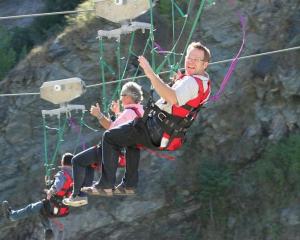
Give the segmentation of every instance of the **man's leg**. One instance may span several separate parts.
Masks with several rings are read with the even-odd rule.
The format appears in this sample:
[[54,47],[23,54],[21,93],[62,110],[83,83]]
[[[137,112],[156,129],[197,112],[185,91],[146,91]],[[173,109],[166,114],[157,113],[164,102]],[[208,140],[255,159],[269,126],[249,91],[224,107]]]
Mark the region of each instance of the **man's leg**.
[[93,184],[94,177],[94,173],[95,171],[93,167],[87,166],[89,167],[86,167],[85,173],[85,177],[83,185],[85,187],[92,186]]
[[[80,191],[81,187],[85,186],[86,176],[86,172],[87,168],[89,168],[91,164],[96,163],[101,163],[101,153],[102,155],[101,147],[97,146],[94,146],[76,155],[72,158],[72,163],[73,179],[74,183],[73,187],[73,191],[72,195],[75,196],[80,195]],[[99,151],[100,148],[100,153]]]
[[39,202],[33,203],[32,203],[21,209],[17,210],[12,210],[9,217],[11,221],[16,221],[27,218],[31,216],[33,216],[40,213],[42,208],[43,208],[43,204],[40,200]]
[[100,164],[101,155],[102,151],[101,150],[101,146],[94,146],[76,155],[72,159],[73,184],[73,190],[72,195],[68,198],[63,198],[63,204],[70,206],[77,207],[82,206],[88,204],[88,199],[85,193],[81,192],[81,188],[87,186],[91,186],[93,181],[94,173],[94,169],[90,165],[94,163]]
[[131,185],[137,185],[137,177],[138,165],[140,154],[136,147],[137,144],[144,144],[148,142],[146,131],[145,129],[137,127],[131,121],[130,123],[123,125],[119,127],[108,130],[104,133],[102,143],[102,175],[100,180],[97,186],[106,189],[110,189],[114,188],[116,180],[116,173],[118,165],[119,149],[123,147],[128,147],[129,151],[128,159],[125,160],[129,163],[129,168],[127,174]]

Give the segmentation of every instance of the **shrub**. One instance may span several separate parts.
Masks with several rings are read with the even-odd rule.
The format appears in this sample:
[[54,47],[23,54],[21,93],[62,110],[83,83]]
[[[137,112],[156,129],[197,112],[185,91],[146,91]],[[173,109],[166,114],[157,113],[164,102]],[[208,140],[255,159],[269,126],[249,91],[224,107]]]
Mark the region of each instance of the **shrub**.
[[[40,43],[44,41],[48,38],[53,35],[58,31],[61,30],[65,23],[65,15],[57,15],[55,16],[46,16],[35,18],[31,26],[23,28],[17,27],[14,28],[9,31],[4,28],[0,26],[0,80],[3,79],[10,69],[20,60],[25,57],[28,51],[35,45]],[[51,12],[71,10],[75,8],[79,3],[84,2],[84,0],[46,0],[44,12]]]
[[16,61],[16,53],[10,44],[12,37],[12,36],[7,30],[0,26],[0,80],[2,80],[8,72],[14,65]]
[[213,221],[217,218],[219,219],[225,217],[223,213],[227,207],[227,203],[229,191],[233,186],[233,177],[231,169],[227,166],[221,163],[210,161],[205,161],[200,165],[200,169],[198,177],[199,181],[199,190],[197,196],[202,204],[201,211],[202,211],[201,218],[206,221],[208,217]]
[[289,136],[288,138],[281,141],[275,145],[270,145],[265,152],[262,157],[257,163],[255,167],[255,173],[259,186],[271,196],[275,193],[283,195],[287,192],[295,191],[300,190],[299,184],[300,180],[300,134]]

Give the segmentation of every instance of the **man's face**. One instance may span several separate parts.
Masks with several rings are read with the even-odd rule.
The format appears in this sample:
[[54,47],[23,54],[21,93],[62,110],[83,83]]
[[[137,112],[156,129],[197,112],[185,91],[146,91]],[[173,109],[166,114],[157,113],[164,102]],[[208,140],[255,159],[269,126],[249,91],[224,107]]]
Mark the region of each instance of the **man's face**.
[[188,75],[202,75],[207,67],[208,66],[208,62],[207,61],[203,61],[204,57],[204,51],[199,49],[193,48],[191,50],[187,52],[187,54],[185,58],[185,74]]

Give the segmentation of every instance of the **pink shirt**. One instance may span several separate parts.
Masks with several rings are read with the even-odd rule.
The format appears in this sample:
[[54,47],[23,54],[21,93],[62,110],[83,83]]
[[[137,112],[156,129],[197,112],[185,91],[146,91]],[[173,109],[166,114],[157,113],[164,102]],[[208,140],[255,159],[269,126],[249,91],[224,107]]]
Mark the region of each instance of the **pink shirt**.
[[111,124],[109,129],[116,127],[120,125],[122,125],[129,122],[133,120],[137,117],[138,117],[134,110],[130,108],[136,108],[141,115],[142,117],[144,113],[143,106],[140,104],[129,104],[124,107],[125,108],[123,112],[117,117],[115,121]]

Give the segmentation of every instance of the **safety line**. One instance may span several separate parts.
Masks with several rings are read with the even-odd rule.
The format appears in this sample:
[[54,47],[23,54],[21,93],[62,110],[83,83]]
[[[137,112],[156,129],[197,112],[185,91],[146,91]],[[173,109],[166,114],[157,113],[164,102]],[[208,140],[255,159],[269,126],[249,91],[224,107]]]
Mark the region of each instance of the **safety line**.
[[[296,47],[287,48],[278,50],[255,54],[244,56],[237,58],[240,60],[248,59],[262,56],[291,51],[299,50],[300,48],[300,46],[296,46]],[[139,76],[126,78],[108,82],[95,84],[87,85],[86,88],[90,88],[94,87],[101,86],[104,84],[108,85],[117,83],[121,81],[129,81],[135,79],[139,79],[144,78],[147,76],[145,75],[141,75]],[[0,94],[0,97],[15,96],[23,96],[34,95],[38,95],[41,93],[16,93],[12,94]],[[230,62],[235,59],[233,58],[229,59],[227,59],[209,63],[209,65],[213,65]],[[167,70],[169,71],[164,71],[160,72],[160,74],[164,74],[169,73],[173,70]],[[184,69],[185,68],[181,68],[180,70]]]
[[75,14],[79,13],[96,11],[94,10],[96,9],[88,9],[84,10],[80,10],[66,11],[54,12],[42,13],[30,14],[20,15],[10,16],[0,17],[0,20],[17,19],[21,18],[38,17],[43,16],[60,15]]

